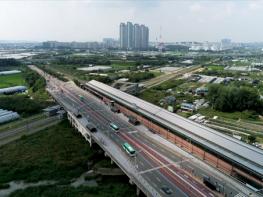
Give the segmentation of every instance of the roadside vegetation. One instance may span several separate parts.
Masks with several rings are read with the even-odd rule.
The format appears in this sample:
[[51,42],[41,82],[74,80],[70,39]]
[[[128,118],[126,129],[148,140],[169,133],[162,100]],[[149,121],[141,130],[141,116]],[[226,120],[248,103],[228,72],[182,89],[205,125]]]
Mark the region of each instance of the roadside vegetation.
[[56,184],[49,186],[40,186],[14,192],[11,196],[95,196],[124,196],[128,192],[130,197],[136,192],[129,184],[127,178],[117,177],[112,178],[102,177],[97,180],[98,186],[94,187],[83,186],[76,188],[70,186],[71,180],[78,177],[83,173],[91,169],[91,164],[99,163],[97,166],[107,167],[109,163],[102,160],[106,160],[103,154],[99,154],[99,150],[96,146],[91,149],[88,144],[80,134],[72,128],[66,120],[57,125],[39,132],[30,136],[25,136],[18,140],[4,146],[0,147],[0,184],[5,185],[14,180],[23,180],[27,182],[36,182],[42,180],[48,180],[57,181]]
[[20,61],[19,61],[15,59],[12,58],[8,59],[0,59],[0,71],[3,70],[7,70],[7,68],[11,68],[14,69],[18,67],[20,67],[21,64]]
[[227,112],[242,111],[247,110],[251,110],[255,111],[259,113],[262,113],[263,108],[263,104],[257,91],[253,88],[247,87],[225,86],[217,84],[214,84],[209,86],[208,99],[209,102],[212,107],[213,108],[220,111]]
[[34,197],[38,196],[47,197],[63,197],[67,196],[74,197],[120,197],[124,196],[135,197],[136,193],[135,189],[131,186],[130,186],[126,177],[105,177],[100,181],[98,181],[99,185],[100,186],[94,187],[83,186],[77,187],[72,187],[67,185],[43,186],[28,188],[24,190],[21,190],[17,191],[10,195],[10,197]]
[[35,182],[41,180],[60,180],[60,181],[77,177],[86,170],[86,165],[89,159],[93,154],[84,139],[79,136],[77,132],[69,126],[68,122],[66,121],[43,131],[30,136],[21,137],[21,139],[6,145],[0,148],[0,183],[6,183],[13,180],[24,180],[28,182]]
[[32,99],[27,95],[10,95],[8,96],[0,96],[0,108],[17,112],[24,117],[27,117],[40,112],[43,108],[50,104],[50,102],[41,101]]

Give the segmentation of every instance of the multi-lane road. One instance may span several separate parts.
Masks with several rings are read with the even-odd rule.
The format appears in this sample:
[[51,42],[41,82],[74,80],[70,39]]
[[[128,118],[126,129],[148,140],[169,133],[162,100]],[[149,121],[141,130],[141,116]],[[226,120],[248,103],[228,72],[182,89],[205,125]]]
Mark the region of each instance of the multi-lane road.
[[[205,164],[200,165],[193,157],[183,154],[167,145],[168,142],[162,143],[149,135],[149,131],[143,125],[135,126],[127,122],[127,118],[120,114],[113,113],[108,106],[91,94],[79,88],[70,82],[66,83],[58,80],[44,73],[36,67],[30,67],[46,78],[48,82],[48,89],[55,99],[65,107],[67,111],[74,113],[78,113],[83,116],[78,120],[83,123],[91,122],[96,125],[98,131],[92,135],[98,135],[110,139],[111,145],[119,148],[126,159],[134,168],[133,172],[141,176],[154,190],[157,196],[218,196],[223,195],[211,190],[202,183],[202,181],[194,176],[196,174],[203,176],[210,177],[224,188],[219,190],[229,196],[234,196],[241,191],[247,194],[251,192],[238,182],[210,167]],[[135,157],[130,157],[122,148],[123,142],[127,142],[134,147],[137,153]],[[113,122],[120,128],[118,133],[108,126]],[[184,170],[184,166],[195,169],[196,173],[192,174]],[[172,194],[167,194],[161,188],[169,188]],[[81,94],[82,99],[79,98]]]
[[24,124],[17,127],[5,130],[0,132],[0,146],[1,146],[17,139],[23,136],[24,135],[30,135],[43,129],[54,125],[61,121],[58,117],[59,116],[54,116],[52,117],[44,117],[40,119],[26,122]]

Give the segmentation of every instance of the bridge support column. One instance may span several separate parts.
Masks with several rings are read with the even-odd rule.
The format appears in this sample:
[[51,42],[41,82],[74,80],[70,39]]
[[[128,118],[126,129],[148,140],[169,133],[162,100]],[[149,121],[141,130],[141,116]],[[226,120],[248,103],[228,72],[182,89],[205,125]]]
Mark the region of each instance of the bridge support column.
[[132,180],[130,178],[129,182],[132,186],[134,184]]
[[93,142],[92,138],[91,137],[89,141],[90,147],[91,149]]
[[139,187],[136,187],[136,196],[139,196],[140,195],[140,191]]

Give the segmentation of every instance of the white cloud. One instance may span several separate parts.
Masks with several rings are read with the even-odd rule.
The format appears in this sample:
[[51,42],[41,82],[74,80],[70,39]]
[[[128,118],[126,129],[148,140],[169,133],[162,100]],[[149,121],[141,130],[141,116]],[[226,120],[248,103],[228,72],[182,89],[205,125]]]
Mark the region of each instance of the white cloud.
[[249,1],[248,8],[251,10],[258,10],[263,8],[263,1],[251,1],[250,3]]
[[191,12],[200,12],[202,9],[202,7],[199,3],[195,3],[191,5],[190,6],[189,8]]

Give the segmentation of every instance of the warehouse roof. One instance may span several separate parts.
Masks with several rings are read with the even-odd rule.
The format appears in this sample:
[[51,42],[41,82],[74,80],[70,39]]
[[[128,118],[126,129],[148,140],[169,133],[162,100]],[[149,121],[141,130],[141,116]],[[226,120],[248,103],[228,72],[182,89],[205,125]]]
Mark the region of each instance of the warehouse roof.
[[2,71],[1,70],[0,75],[7,75],[12,74],[21,73],[21,71],[17,70],[11,70],[9,71]]
[[4,88],[0,89],[0,94],[14,93],[17,92],[23,92],[28,89],[26,88],[28,87],[22,86],[13,86],[15,87]]
[[19,114],[16,112],[6,110],[0,109],[0,123],[8,122],[12,120],[14,120],[18,118],[19,118]]
[[128,94],[104,84],[94,80],[87,83],[88,86],[103,94],[107,95],[113,99],[126,105],[160,123],[165,125],[175,131],[190,138],[195,141],[205,146],[211,150],[232,160],[253,171],[257,172],[261,176],[263,176],[263,151],[253,146],[247,144],[229,136],[223,134],[205,126],[192,121],[170,112],[164,109],[143,100]]

